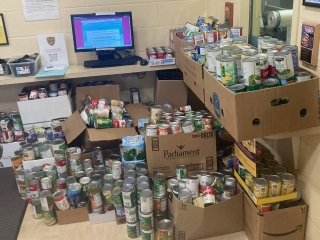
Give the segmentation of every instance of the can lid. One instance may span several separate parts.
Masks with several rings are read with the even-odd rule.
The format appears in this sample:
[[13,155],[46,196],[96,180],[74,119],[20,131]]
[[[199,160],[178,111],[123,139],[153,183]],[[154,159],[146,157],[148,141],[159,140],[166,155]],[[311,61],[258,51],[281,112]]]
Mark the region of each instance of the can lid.
[[256,178],[254,181],[255,184],[264,186],[268,184],[268,181],[264,178]]
[[126,183],[128,184],[124,184],[122,187],[122,192],[130,192],[134,190],[134,186],[132,184]]
[[148,182],[148,180],[149,180],[147,176],[141,175],[143,176],[139,176],[136,181],[137,181],[138,185],[140,182]]
[[125,180],[124,178],[123,185],[131,184],[129,185],[135,185],[136,183],[136,179],[133,177],[127,177]]
[[138,184],[138,189],[141,190],[145,189],[149,189],[149,187],[150,187],[148,182],[144,181],[140,182]]
[[168,230],[173,228],[173,224],[171,220],[167,219],[164,219],[160,221],[157,224],[157,229],[160,230]]
[[143,189],[140,193],[140,197],[148,197],[152,196],[152,191],[149,189]]
[[91,180],[89,177],[82,177],[82,179],[81,177],[79,181],[80,183],[80,184],[84,185],[89,183]]
[[271,182],[281,182],[281,178],[277,175],[268,175],[267,178],[268,181]]
[[121,194],[122,191],[121,188],[117,186],[118,187],[114,187],[112,190],[112,194],[113,196]]
[[282,180],[285,181],[290,181],[295,180],[295,176],[292,174],[288,173],[284,173],[282,176]]
[[154,177],[154,179],[159,180],[165,180],[166,178],[165,174],[161,173],[156,173]]

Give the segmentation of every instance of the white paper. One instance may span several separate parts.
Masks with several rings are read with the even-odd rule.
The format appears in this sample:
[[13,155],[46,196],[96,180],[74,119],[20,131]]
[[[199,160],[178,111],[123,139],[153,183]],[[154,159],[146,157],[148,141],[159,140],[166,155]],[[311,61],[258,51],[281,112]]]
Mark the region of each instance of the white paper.
[[60,14],[59,9],[58,0],[22,0],[25,19],[27,21],[47,20],[54,19],[58,19],[60,18]]
[[43,67],[48,71],[51,69],[52,70],[58,70],[64,67],[69,66],[67,51],[64,34],[62,33],[55,33],[51,34],[46,34],[38,35],[38,40],[39,50],[42,62]]

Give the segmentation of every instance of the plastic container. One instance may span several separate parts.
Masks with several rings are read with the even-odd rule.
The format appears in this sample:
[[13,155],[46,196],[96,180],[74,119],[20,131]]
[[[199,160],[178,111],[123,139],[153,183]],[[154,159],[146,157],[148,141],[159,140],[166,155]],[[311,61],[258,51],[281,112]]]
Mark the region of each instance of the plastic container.
[[11,74],[11,71],[7,63],[9,59],[0,59],[0,76],[9,75]]
[[37,55],[37,57],[35,61],[26,62],[12,63],[16,60],[24,56],[20,56],[12,58],[8,61],[8,64],[10,68],[13,75],[18,77],[27,76],[31,76],[35,75],[38,71],[40,69],[41,65],[40,55]]

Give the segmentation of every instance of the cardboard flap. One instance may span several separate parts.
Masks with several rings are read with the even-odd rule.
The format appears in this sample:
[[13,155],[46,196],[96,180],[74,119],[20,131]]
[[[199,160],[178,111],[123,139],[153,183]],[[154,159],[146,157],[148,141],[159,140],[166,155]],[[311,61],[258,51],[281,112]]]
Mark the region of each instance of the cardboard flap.
[[137,135],[135,128],[118,128],[98,129],[94,129],[90,128],[92,129],[87,129],[89,140],[92,142],[106,141],[110,141],[114,140],[121,139],[125,136],[132,136]]
[[134,126],[138,126],[138,120],[142,118],[148,118],[149,116],[149,112],[145,106],[143,104],[139,103],[140,104],[129,104],[125,106],[125,107],[130,115],[132,120],[133,120],[134,124]]
[[71,116],[64,121],[62,125],[62,129],[65,135],[66,140],[68,144],[70,143],[78,137],[82,132],[86,130],[86,126],[81,117],[78,111],[75,111]]
[[87,95],[91,96],[91,97],[99,99],[100,98],[104,98],[108,100],[112,99],[119,100],[120,100],[120,90],[119,85],[100,85],[96,86],[78,87],[76,89],[76,106],[79,110],[82,106],[82,99]]

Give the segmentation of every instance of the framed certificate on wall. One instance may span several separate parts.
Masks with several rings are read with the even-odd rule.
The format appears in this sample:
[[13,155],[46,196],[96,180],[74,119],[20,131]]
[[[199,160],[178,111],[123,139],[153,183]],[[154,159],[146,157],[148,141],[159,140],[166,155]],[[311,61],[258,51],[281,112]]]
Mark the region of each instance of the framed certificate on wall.
[[0,14],[0,45],[7,45],[9,44],[8,39],[8,38],[5,25],[3,14]]
[[316,7],[320,8],[320,0],[303,0],[303,5],[307,6]]

